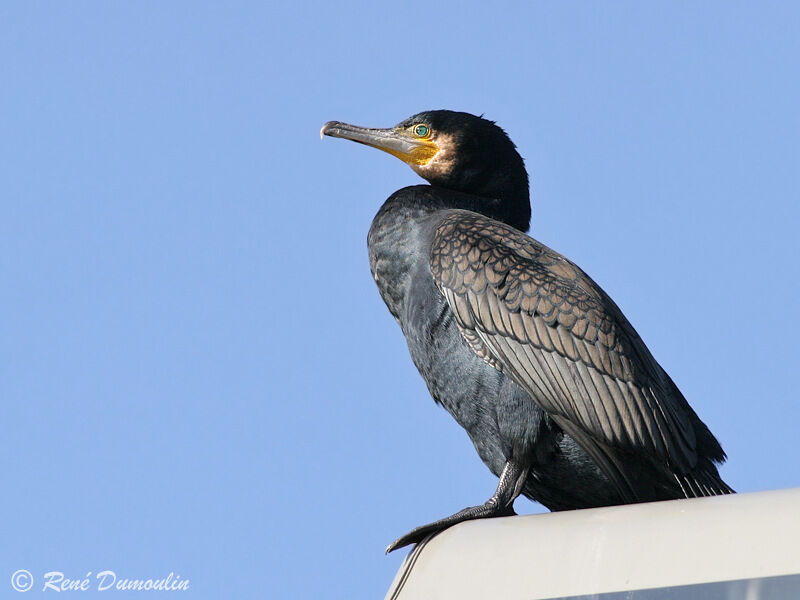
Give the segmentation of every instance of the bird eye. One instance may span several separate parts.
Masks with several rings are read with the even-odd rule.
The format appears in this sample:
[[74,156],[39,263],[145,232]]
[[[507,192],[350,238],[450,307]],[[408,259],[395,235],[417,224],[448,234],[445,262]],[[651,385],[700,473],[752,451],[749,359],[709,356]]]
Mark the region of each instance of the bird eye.
[[423,138],[428,136],[430,133],[430,129],[427,125],[419,124],[414,127],[414,134],[419,137]]

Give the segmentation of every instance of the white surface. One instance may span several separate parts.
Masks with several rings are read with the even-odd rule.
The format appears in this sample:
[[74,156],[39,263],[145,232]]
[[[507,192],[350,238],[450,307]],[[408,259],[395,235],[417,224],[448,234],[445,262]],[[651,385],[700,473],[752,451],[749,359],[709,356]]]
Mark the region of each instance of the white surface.
[[447,530],[408,556],[385,598],[402,600],[477,599],[530,600],[781,575],[800,573],[800,488],[785,490],[504,518],[465,522]]

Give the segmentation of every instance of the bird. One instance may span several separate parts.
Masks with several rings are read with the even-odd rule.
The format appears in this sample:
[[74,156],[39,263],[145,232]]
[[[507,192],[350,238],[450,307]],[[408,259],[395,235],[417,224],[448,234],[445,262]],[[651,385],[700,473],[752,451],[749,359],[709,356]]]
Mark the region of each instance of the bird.
[[466,431],[482,461],[499,480],[494,494],[486,501],[410,531],[388,546],[386,553],[413,544],[465,520],[514,515],[513,501],[521,494],[555,511],[735,493],[720,477],[717,466],[727,460],[723,448],[649,350],[615,302],[575,263],[526,234],[531,218],[529,179],[523,159],[505,131],[491,120],[465,112],[432,110],[421,112],[389,128],[367,128],[332,120],[323,126],[319,135],[346,139],[388,152],[410,166],[427,184],[407,186],[391,194],[374,217],[367,238],[370,267],[381,296],[405,336],[412,359],[435,402],[444,407]]

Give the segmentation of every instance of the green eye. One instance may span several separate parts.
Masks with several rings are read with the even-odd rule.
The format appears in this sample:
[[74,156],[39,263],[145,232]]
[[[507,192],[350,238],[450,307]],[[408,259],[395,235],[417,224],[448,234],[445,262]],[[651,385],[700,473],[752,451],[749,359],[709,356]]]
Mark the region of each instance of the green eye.
[[414,127],[414,134],[419,137],[426,137],[429,135],[430,131],[429,127],[423,124],[419,124]]

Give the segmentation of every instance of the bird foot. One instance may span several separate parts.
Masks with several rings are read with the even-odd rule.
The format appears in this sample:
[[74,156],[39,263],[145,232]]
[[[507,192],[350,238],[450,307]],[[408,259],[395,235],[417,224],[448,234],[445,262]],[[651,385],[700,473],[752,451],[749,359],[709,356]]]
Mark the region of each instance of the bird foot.
[[417,527],[388,546],[386,550],[386,554],[413,543],[418,543],[428,536],[442,531],[447,528],[464,521],[476,519],[516,515],[512,505],[505,505],[493,498],[484,504],[464,509],[452,515],[423,526]]

